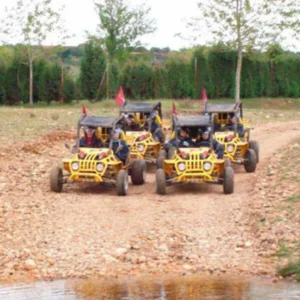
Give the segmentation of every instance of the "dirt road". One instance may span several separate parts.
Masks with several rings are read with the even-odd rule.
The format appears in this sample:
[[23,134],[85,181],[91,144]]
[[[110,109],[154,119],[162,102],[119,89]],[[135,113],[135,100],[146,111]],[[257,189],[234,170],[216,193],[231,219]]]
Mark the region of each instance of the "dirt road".
[[[192,185],[169,187],[166,196],[155,195],[154,170],[148,175],[146,184],[142,186],[130,186],[128,197],[116,197],[115,190],[92,185],[67,185],[62,194],[56,194],[49,191],[49,172],[52,166],[68,154],[62,143],[73,135],[66,133],[56,133],[31,144],[22,145],[17,143],[14,151],[6,147],[0,148],[0,280],[41,279],[95,276],[180,273],[184,272],[235,273],[258,274],[275,274],[274,266],[271,261],[260,256],[255,239],[251,231],[249,209],[254,193],[255,182],[263,177],[262,169],[268,164],[268,159],[277,151],[300,135],[300,121],[297,122],[268,124],[258,127],[253,133],[253,139],[259,140],[261,147],[261,160],[256,174],[246,174],[241,166],[235,169],[235,194],[227,196],[223,195],[221,186],[202,186]],[[277,245],[270,245],[275,251]]]

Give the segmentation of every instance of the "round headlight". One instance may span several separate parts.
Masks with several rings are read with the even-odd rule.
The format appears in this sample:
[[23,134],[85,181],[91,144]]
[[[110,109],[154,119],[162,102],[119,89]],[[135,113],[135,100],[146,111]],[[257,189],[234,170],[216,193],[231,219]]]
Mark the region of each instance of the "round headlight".
[[80,170],[79,169],[79,163],[77,162],[73,162],[71,166],[74,171]]
[[145,146],[141,144],[142,145],[138,145],[138,150],[139,152],[143,152],[145,148]]
[[232,152],[234,151],[234,145],[228,145],[227,148],[227,152],[231,153]]
[[104,165],[102,163],[98,163],[96,166],[96,170],[99,172],[102,172],[104,169]]
[[185,163],[179,163],[178,166],[179,171],[181,171],[181,172],[185,170],[186,168],[186,167]]
[[205,171],[207,171],[211,170],[212,166],[213,165],[209,162],[205,162],[203,166]]

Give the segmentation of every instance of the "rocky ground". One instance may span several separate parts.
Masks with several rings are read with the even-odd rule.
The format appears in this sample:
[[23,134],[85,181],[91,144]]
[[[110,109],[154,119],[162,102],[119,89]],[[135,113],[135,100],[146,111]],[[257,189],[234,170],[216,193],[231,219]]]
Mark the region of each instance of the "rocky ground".
[[[212,274],[243,274],[275,276],[276,269],[283,247],[296,247],[299,228],[299,214],[295,209],[298,201],[288,201],[289,197],[299,194],[299,182],[280,178],[286,171],[288,178],[299,180],[299,173],[294,169],[290,172],[285,167],[291,168],[297,164],[297,155],[292,159],[288,156],[290,149],[298,149],[299,144],[293,140],[300,136],[300,121],[286,123],[261,124],[253,133],[253,138],[261,142],[261,162],[255,174],[246,174],[241,166],[235,169],[235,191],[234,195],[224,196],[220,186],[199,186],[193,185],[170,187],[167,195],[163,197],[155,194],[154,172],[150,170],[145,186],[130,186],[128,197],[116,197],[114,189],[104,188],[95,185],[77,184],[65,186],[63,194],[56,194],[49,191],[49,172],[52,166],[69,155],[63,143],[73,138],[73,132],[65,131],[53,131],[34,140],[23,142],[15,141],[13,148],[8,145],[0,147],[0,281],[32,280],[78,277],[76,278],[112,276],[156,274],[175,274],[201,272]],[[293,209],[288,208],[291,204]]]

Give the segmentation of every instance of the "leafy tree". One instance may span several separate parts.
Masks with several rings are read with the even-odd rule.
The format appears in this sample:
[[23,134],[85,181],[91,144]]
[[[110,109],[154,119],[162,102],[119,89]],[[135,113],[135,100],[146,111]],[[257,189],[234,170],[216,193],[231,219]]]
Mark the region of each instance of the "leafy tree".
[[[155,29],[153,20],[148,17],[150,11],[151,10],[144,5],[139,7],[130,7],[126,0],[101,0],[95,3],[96,10],[99,17],[98,34],[104,50],[108,53],[107,68],[107,73],[110,74],[112,64],[115,59],[122,59],[127,51],[132,47],[137,47],[141,45],[139,40],[141,36],[154,32]],[[110,90],[109,85],[109,81],[110,75],[105,78],[107,78],[107,97],[109,97]]]
[[147,99],[151,98],[151,67],[149,64],[142,62],[138,63],[130,63],[126,65],[123,71],[122,85],[124,89],[124,93],[130,98],[135,99]]
[[57,31],[62,41],[67,35],[63,29],[61,21],[61,17],[59,13],[53,10],[51,0],[19,0],[14,8],[13,6],[10,10],[6,8],[6,18],[2,21],[1,28],[2,34],[4,34],[6,41],[9,40],[19,43],[19,51],[22,52],[24,60],[29,66],[29,101],[32,106],[33,104],[33,81],[34,77],[33,70],[33,62],[44,53],[42,45],[50,34]]
[[199,16],[187,24],[197,30],[199,35],[206,35],[208,30],[211,33],[213,40],[221,41],[237,49],[238,53],[238,57],[236,69],[235,90],[235,101],[239,101],[240,97],[240,90],[242,63],[243,53],[249,49],[258,48],[264,48],[268,44],[281,41],[286,37],[286,32],[290,37],[299,38],[300,28],[300,11],[298,1],[290,0],[207,0],[198,2],[199,12]]
[[84,56],[81,61],[80,72],[80,77],[81,89],[82,95],[86,98],[91,100],[96,98],[98,92],[103,97],[104,88],[101,89],[101,82],[103,84],[104,75],[106,70],[106,59],[104,51],[100,48],[98,43],[94,40],[90,40],[85,46],[85,52]]

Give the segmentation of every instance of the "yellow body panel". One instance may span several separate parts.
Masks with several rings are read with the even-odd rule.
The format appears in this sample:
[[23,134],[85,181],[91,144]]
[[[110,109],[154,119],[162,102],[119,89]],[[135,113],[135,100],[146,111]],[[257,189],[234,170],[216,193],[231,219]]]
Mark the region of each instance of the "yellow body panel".
[[141,159],[146,161],[153,162],[155,161],[161,148],[161,146],[159,142],[155,141],[151,132],[145,131],[127,131],[126,134],[126,142],[130,148],[130,157],[136,159]]
[[[114,180],[117,172],[123,168],[123,164],[121,161],[117,160],[113,153],[113,151],[107,148],[80,148],[78,153],[71,159],[63,160],[63,165],[64,169],[69,173],[69,180],[73,181],[88,182],[106,182]],[[75,171],[72,167],[72,163],[78,163],[79,169]],[[102,164],[104,168],[100,171],[97,171],[96,166],[98,164]],[[80,153],[84,153],[82,157]]]
[[[216,155],[212,152],[210,152],[210,148],[201,148],[179,148],[180,152],[184,152],[188,158],[182,158],[177,152],[172,159],[168,159],[164,161],[164,169],[167,176],[176,182],[197,182],[199,183],[204,182],[219,183],[220,177],[224,171],[225,162],[221,159],[217,159]],[[211,168],[209,170],[205,170],[204,167],[205,164],[211,164]],[[185,163],[185,170],[180,170],[180,164]],[[205,158],[202,157],[206,152],[210,154]]]
[[[224,132],[215,132],[214,137],[216,140],[224,146],[224,157],[229,159],[231,162],[236,163],[243,163],[246,153],[249,148],[249,146],[248,142],[243,141],[237,136],[234,135],[236,134],[232,131],[226,131]],[[233,137],[232,139],[228,140],[229,137]]]

